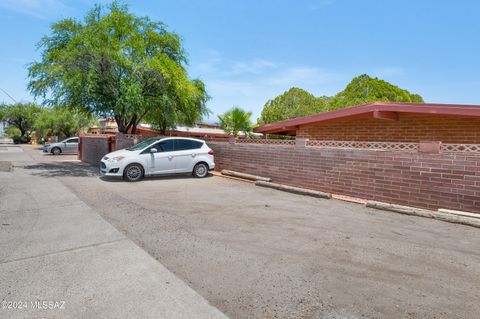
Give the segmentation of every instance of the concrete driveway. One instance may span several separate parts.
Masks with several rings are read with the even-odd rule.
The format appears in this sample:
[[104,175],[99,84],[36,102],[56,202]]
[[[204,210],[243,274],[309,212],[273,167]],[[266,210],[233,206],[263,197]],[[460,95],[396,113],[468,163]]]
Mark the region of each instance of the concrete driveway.
[[31,148],[0,144],[0,318],[189,318],[226,318],[224,315],[156,260],[100,216],[96,210],[86,204],[61,183],[55,176],[95,176],[92,168],[73,161],[43,163],[35,161],[35,157],[29,154]]
[[480,312],[480,230],[466,226],[369,209],[360,205],[336,200],[323,200],[256,187],[252,184],[215,177],[196,179],[186,176],[153,178],[134,183],[100,178],[89,173],[82,174],[58,173],[58,168],[43,167],[43,174],[48,177],[48,169],[57,172],[56,177],[84,202],[100,214],[108,222],[159,261],[219,309],[232,318],[476,318]]

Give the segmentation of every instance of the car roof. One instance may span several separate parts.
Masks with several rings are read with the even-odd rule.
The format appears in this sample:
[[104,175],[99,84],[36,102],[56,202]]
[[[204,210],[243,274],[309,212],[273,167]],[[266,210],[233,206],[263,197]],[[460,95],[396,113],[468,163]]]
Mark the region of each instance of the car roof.
[[177,139],[186,140],[190,140],[204,143],[205,141],[198,139],[194,138],[182,137],[176,137],[172,136],[174,137],[166,137],[159,139],[162,140]]

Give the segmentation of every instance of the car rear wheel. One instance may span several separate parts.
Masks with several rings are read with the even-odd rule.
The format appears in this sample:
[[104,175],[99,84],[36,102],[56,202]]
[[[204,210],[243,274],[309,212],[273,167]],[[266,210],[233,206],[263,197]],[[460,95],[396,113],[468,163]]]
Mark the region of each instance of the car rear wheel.
[[123,175],[126,180],[131,182],[138,181],[143,178],[144,174],[143,167],[139,164],[130,164],[124,169],[124,173]]
[[56,147],[52,149],[51,152],[53,155],[60,155],[62,153],[60,148]]
[[207,164],[202,162],[203,163],[200,163],[196,164],[193,170],[193,175],[198,178],[203,178],[207,176],[208,174],[209,169]]

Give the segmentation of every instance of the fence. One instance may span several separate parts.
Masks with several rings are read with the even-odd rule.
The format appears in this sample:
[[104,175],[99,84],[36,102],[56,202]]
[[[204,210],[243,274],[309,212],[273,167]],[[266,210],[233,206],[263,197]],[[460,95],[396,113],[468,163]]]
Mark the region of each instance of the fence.
[[276,182],[350,196],[432,209],[446,208],[480,212],[480,155],[474,152],[452,153],[426,153],[412,150],[386,149],[376,150],[359,148],[303,146],[299,142],[295,145],[278,145],[274,147],[251,143],[238,143],[234,144],[216,141],[212,141],[208,144],[214,149],[217,170],[228,169],[253,174],[270,177]]
[[[247,173],[271,177],[276,182],[350,196],[432,209],[446,208],[480,212],[480,144],[444,144],[437,142],[406,143],[394,142],[311,141],[299,138],[295,140],[269,139],[230,139],[208,138],[207,142],[215,152],[216,169],[230,169]],[[81,136],[79,159],[97,166],[103,154],[132,145],[142,137],[132,135],[128,136],[118,134],[114,136]]]
[[132,146],[142,139],[142,136],[136,135],[116,133],[117,134],[84,134],[80,135],[78,158],[83,161],[94,165],[98,165],[101,159],[106,154],[121,149],[127,148]]

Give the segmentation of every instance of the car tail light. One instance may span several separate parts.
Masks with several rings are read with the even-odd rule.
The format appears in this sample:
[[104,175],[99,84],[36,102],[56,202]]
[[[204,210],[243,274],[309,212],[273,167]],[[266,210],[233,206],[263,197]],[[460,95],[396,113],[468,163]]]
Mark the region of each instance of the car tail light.
[[207,153],[210,155],[214,155],[214,151],[212,150],[211,150]]

